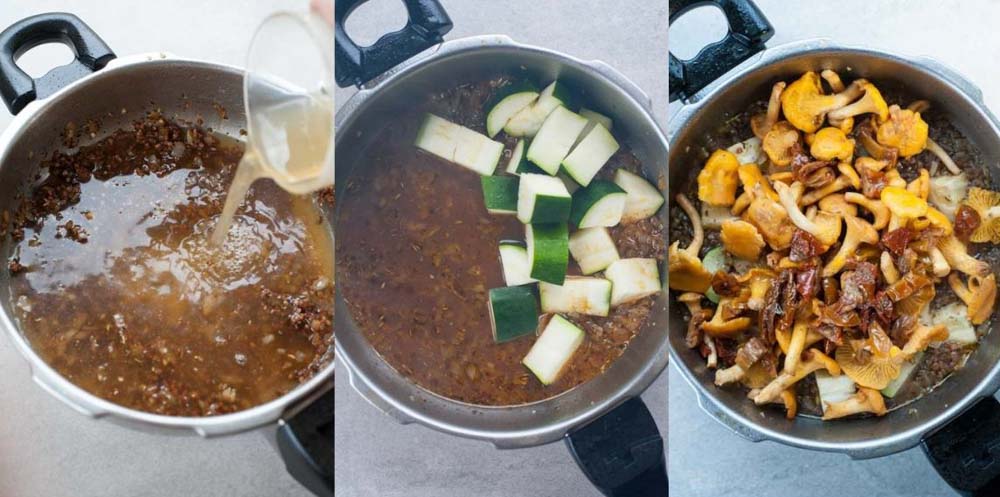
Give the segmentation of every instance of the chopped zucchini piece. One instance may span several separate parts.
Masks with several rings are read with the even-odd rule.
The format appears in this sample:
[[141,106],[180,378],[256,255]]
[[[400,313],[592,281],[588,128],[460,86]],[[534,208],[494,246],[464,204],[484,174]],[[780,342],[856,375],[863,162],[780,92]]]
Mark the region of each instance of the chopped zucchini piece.
[[568,155],[573,144],[586,125],[586,119],[563,107],[559,107],[548,116],[529,146],[527,154],[527,159],[551,175],[556,175],[562,162]]
[[500,242],[499,250],[504,277],[505,281],[508,286],[517,286],[532,283],[537,281],[530,276],[530,269],[527,251],[525,244],[521,242],[504,240]]
[[626,201],[625,210],[622,217],[622,223],[628,223],[638,221],[655,215],[664,202],[663,196],[658,189],[642,177],[623,169],[618,169],[614,176],[614,182],[624,189],[628,195]]
[[[703,268],[709,273],[713,274],[721,270],[725,270],[729,265],[729,259],[723,247],[719,246],[711,249],[706,253],[702,261]],[[705,295],[711,302],[718,303],[720,296],[710,287]]]
[[602,227],[580,229],[569,236],[569,249],[572,256],[579,266],[583,274],[588,275],[604,270],[612,263],[620,259],[616,246],[607,229]]
[[524,109],[529,107],[540,97],[537,89],[530,83],[508,84],[498,89],[495,95],[487,105],[487,135],[492,138],[497,135],[512,118]]
[[565,223],[526,225],[526,234],[528,260],[531,268],[530,276],[537,280],[560,285],[564,282],[568,263],[568,229]]
[[538,324],[538,309],[535,292],[530,286],[510,286],[489,290],[489,312],[491,319],[494,341],[498,343],[506,342],[535,332]]
[[612,282],[612,296],[611,303],[613,307],[657,294],[662,290],[656,260],[651,258],[631,258],[627,259],[620,259],[610,264],[603,275]]
[[924,352],[920,352],[910,360],[902,363],[899,375],[888,384],[885,388],[881,390],[882,395],[888,398],[893,398],[905,384],[922,359]]
[[519,139],[514,148],[510,159],[506,168],[507,173],[515,175],[519,175],[522,173],[546,174],[542,169],[536,166],[526,159],[527,139]]
[[485,204],[489,213],[494,214],[516,214],[518,205],[518,200],[519,182],[517,177],[503,176],[481,176],[481,183]]
[[701,202],[701,215],[703,228],[720,230],[724,221],[731,220],[739,220],[737,216],[732,215],[729,206],[715,206],[711,205],[706,202]]
[[856,393],[856,385],[854,381],[845,374],[833,376],[823,371],[818,371],[814,373],[820,399],[821,408],[825,412],[828,404],[844,401]]
[[541,174],[522,173],[520,177],[517,206],[517,217],[524,224],[556,223],[565,222],[569,217],[572,205],[572,198],[562,181],[557,178]]
[[627,195],[623,189],[614,183],[608,181],[596,180],[586,187],[576,191],[572,197],[572,208],[569,221],[581,229],[596,227],[610,227],[619,224],[624,212]]
[[543,282],[539,282],[539,289],[541,308],[543,313],[574,313],[606,317],[609,313],[612,285],[610,281],[602,278],[584,277],[567,277],[562,285],[555,285]]
[[472,170],[484,176],[492,175],[503,152],[503,144],[492,140],[484,135],[431,114],[426,114],[424,121],[417,134],[415,145],[419,148],[446,160]]
[[588,186],[593,178],[605,164],[621,147],[608,130],[602,125],[598,124],[589,131],[579,143],[562,162],[564,168],[581,186]]
[[588,119],[588,126],[593,125],[600,124],[608,130],[612,130],[613,122],[611,118],[587,108],[581,108],[579,112],[580,115]]
[[544,385],[549,385],[558,380],[565,367],[584,340],[586,334],[578,327],[558,314],[553,316],[522,362]]
[[506,123],[504,130],[508,135],[516,137],[534,137],[539,131],[542,125],[549,115],[557,108],[561,106],[569,106],[570,99],[568,90],[557,82],[553,82],[541,92],[536,101],[530,106],[521,110]]
[[934,325],[944,325],[947,327],[949,334],[947,341],[957,342],[963,344],[974,344],[978,342],[978,338],[974,327],[968,317],[967,307],[962,303],[957,302],[941,307],[932,313],[931,320]]

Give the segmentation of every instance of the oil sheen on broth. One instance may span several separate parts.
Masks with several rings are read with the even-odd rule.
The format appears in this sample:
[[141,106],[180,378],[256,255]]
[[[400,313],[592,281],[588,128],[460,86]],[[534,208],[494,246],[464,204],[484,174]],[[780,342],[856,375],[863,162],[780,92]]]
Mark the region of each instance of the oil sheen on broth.
[[238,411],[272,400],[303,382],[332,361],[333,251],[329,228],[313,198],[288,194],[269,181],[255,182],[242,206],[236,209],[232,227],[221,246],[209,242],[242,150],[240,142],[193,127],[182,127],[154,113],[130,129],[121,130],[70,155],[56,153],[46,164],[49,174],[13,216],[12,300],[23,332],[44,360],[75,384],[96,395],[128,407],[168,415],[201,416]]
[[[487,303],[487,289],[505,286],[497,250],[500,239],[523,240],[524,226],[512,216],[492,216],[484,209],[479,176],[417,150],[412,144],[423,112],[428,110],[450,121],[483,132],[483,106],[502,79],[446,90],[410,113],[395,116],[367,148],[364,164],[356,164],[346,184],[336,228],[342,241],[337,248],[339,284],[349,311],[372,346],[390,365],[423,388],[452,399],[479,405],[514,405],[541,400],[562,393],[600,374],[619,357],[650,315],[654,299],[648,298],[615,308],[607,318],[573,315],[572,320],[588,334],[559,380],[546,388],[520,363],[534,342],[520,339],[498,345],[493,341]],[[662,260],[666,251],[663,227],[656,217],[610,229],[622,257],[650,257]],[[625,146],[604,167],[600,177],[605,179],[622,167],[638,173],[641,164]],[[571,263],[570,274],[579,274],[579,270]]]

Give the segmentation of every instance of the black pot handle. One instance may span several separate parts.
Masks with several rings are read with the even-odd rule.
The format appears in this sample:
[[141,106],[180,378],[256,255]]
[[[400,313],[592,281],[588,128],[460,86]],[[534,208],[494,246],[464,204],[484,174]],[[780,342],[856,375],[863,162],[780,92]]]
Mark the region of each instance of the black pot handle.
[[1000,495],[1000,402],[991,396],[981,400],[949,423],[922,441],[922,448],[939,474],[946,482],[963,495],[977,497],[990,497]]
[[705,5],[715,5],[722,10],[726,17],[729,27],[727,35],[721,40],[705,47],[691,60],[682,61],[670,53],[669,58],[669,101],[689,98],[709,84],[753,55],[764,49],[764,43],[774,35],[773,27],[752,0],[669,0],[669,23],[673,22],[687,12],[697,7]]
[[[72,82],[101,69],[116,56],[103,40],[86,24],[74,15],[66,13],[45,13],[22,19],[0,33],[0,95],[10,112],[15,115],[33,100],[47,97]],[[51,42],[62,42],[71,48],[76,56],[70,64],[53,69],[38,79],[34,79],[17,66],[16,58],[37,45]]]
[[400,30],[383,36],[371,46],[363,47],[356,44],[348,35],[345,28],[346,21],[353,11],[368,0],[336,0],[335,11],[335,80],[340,87],[360,86],[413,56],[443,41],[443,36],[453,28],[452,21],[438,0],[402,0],[408,12],[408,23]]
[[334,497],[334,391],[330,390],[302,411],[284,422],[277,432],[277,443],[279,451],[285,463],[287,471],[300,483],[318,497]]
[[666,497],[668,493],[668,483],[665,458],[664,443],[655,422],[646,406],[640,398],[633,398],[585,426],[567,435],[566,442],[577,463],[592,483],[607,497]]

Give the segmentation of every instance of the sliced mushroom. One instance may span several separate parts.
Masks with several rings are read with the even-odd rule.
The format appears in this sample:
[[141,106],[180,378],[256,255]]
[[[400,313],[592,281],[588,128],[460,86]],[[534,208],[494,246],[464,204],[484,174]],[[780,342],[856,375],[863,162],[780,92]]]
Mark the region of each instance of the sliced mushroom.
[[837,128],[830,127],[826,127],[817,132],[810,146],[810,152],[813,157],[820,160],[828,161],[836,159],[843,161],[849,162],[854,155],[855,141],[847,137],[843,131]]
[[838,93],[844,91],[846,87],[839,75],[839,74],[832,70],[827,69],[822,71],[821,71],[820,75],[828,84],[833,92]]
[[762,115],[755,116],[751,121],[751,128],[756,137],[762,140],[778,120],[780,115],[781,107],[781,96],[786,86],[786,82],[778,82],[773,85],[766,113]]
[[918,177],[907,185],[906,189],[915,195],[925,200],[927,200],[930,188],[930,176],[927,170],[921,167]]
[[861,180],[859,175],[856,170],[851,163],[845,162],[840,162],[837,167],[838,171],[845,176],[851,180],[851,186],[856,189],[861,189]]
[[803,188],[801,183],[796,182],[790,186],[782,184],[775,184],[781,203],[785,208],[789,218],[798,228],[810,233],[826,247],[833,245],[841,234],[840,216],[826,212],[817,213],[816,221],[811,220],[802,213],[797,203],[798,198]]
[[986,242],[995,243],[1000,243],[1000,193],[975,187],[968,190],[968,197],[964,204],[975,210],[979,217],[979,225],[973,232],[969,239],[973,242],[980,243]]
[[692,240],[688,247],[683,250],[692,256],[697,257],[702,247],[704,240],[704,229],[700,215],[685,195],[679,194],[674,197],[677,203],[685,213],[692,225]]
[[941,146],[928,137],[926,144],[926,150],[930,152],[938,158],[953,175],[961,174],[961,170],[957,164],[953,160]]
[[735,364],[729,368],[717,370],[715,376],[715,385],[722,386],[740,381],[746,376],[746,372],[739,364]]
[[871,213],[874,217],[872,225],[874,229],[881,230],[888,225],[891,213],[889,209],[879,200],[874,200],[856,192],[849,192],[844,194],[844,199],[848,202],[862,206]]
[[822,417],[823,420],[830,420],[844,417],[856,414],[869,413],[879,416],[883,416],[888,412],[882,394],[877,390],[863,387],[859,387],[857,392],[847,399],[837,402],[828,402]]
[[942,278],[946,276],[951,272],[951,268],[946,259],[938,247],[935,246],[931,248],[929,253],[931,257],[932,265],[932,273],[937,277]]
[[947,339],[949,334],[946,325],[927,326],[919,325],[912,333],[901,351],[896,357],[898,361],[903,362],[908,361],[920,352],[924,351],[931,343],[943,341]]
[[884,146],[892,147],[898,150],[900,157],[910,157],[923,151],[926,147],[928,136],[928,125],[921,117],[919,113],[900,108],[897,104],[889,107],[889,119],[879,125],[876,136],[877,141]]
[[744,214],[746,220],[756,227],[764,239],[773,250],[783,250],[789,247],[795,228],[789,221],[788,214],[782,205],[766,197],[762,196],[754,199]]
[[780,121],[771,127],[763,139],[763,149],[773,164],[780,167],[788,166],[792,161],[795,155],[795,150],[799,145],[799,132],[796,128],[786,121]]
[[878,243],[879,237],[877,230],[870,224],[866,221],[857,217],[845,217],[846,226],[846,235],[837,254],[830,260],[823,270],[822,277],[831,277],[837,274],[846,265],[848,258],[854,255],[858,248],[863,243],[873,245]]
[[782,110],[787,120],[800,130],[809,133],[816,132],[822,125],[827,113],[845,106],[861,96],[864,90],[860,85],[850,84],[844,91],[831,95],[824,95],[822,89],[818,75],[814,72],[809,71],[787,87],[781,96]]
[[731,299],[723,297],[720,301],[715,313],[711,320],[702,324],[702,331],[713,337],[720,338],[732,338],[742,331],[750,327],[751,323],[750,318],[745,316],[739,317],[727,318],[726,316],[730,311]]
[[723,221],[720,237],[726,251],[739,258],[749,261],[756,261],[765,245],[765,241],[755,226],[747,222],[740,220]]
[[969,276],[967,285],[963,284],[958,274],[952,273],[948,279],[949,285],[959,298],[966,304],[970,321],[976,325],[986,322],[992,314],[997,292],[997,286],[994,274],[990,274],[984,277],[976,276]]
[[[860,386],[881,390],[900,374],[902,364],[894,358],[900,353],[900,349],[894,346],[886,353],[879,352],[869,339],[852,341],[837,348],[835,357],[843,372]],[[860,354],[865,354],[865,359],[858,358]]]
[[926,201],[903,188],[895,186],[886,186],[881,193],[881,201],[891,212],[891,213],[904,219],[915,219],[923,216],[927,213],[928,206]]
[[845,194],[832,194],[825,197],[818,202],[819,210],[842,216],[857,216],[857,206],[847,201]]
[[899,281],[901,276],[893,261],[890,253],[886,251],[881,253],[880,260],[880,266],[883,276],[887,283],[891,285]]
[[798,203],[801,206],[807,206],[815,203],[829,195],[843,190],[853,185],[851,179],[843,175],[839,175],[835,180],[821,188],[813,190],[803,195]]
[[845,119],[851,118],[858,115],[870,113],[875,115],[879,123],[885,122],[889,117],[889,109],[887,104],[878,89],[872,84],[866,80],[856,80],[855,83],[858,83],[864,91],[862,98],[851,104],[830,112],[827,116],[831,123],[837,123]]
[[965,173],[952,176],[940,176],[931,178],[930,183],[930,188],[928,200],[932,204],[950,219],[955,219],[955,215],[963,199],[966,198],[968,191],[968,181]]
[[783,371],[778,377],[761,390],[753,400],[758,406],[771,402],[779,396],[781,392],[789,388],[807,375],[819,370],[823,369],[833,376],[838,376],[842,373],[836,361],[817,349],[811,348],[803,352],[802,359],[796,366],[794,372]]
[[940,239],[937,245],[948,264],[954,269],[970,276],[975,276],[984,277],[990,273],[991,269],[989,264],[983,261],[978,260],[968,254],[966,246],[953,235]]
[[688,199],[683,194],[679,194],[674,198],[692,222],[693,234],[691,244],[685,249],[679,249],[679,241],[674,242],[668,249],[668,274],[669,288],[687,292],[705,293],[711,285],[712,274],[705,270],[698,255],[704,240],[704,234],[700,216]]
[[751,198],[760,192],[766,195],[773,200],[777,200],[777,195],[756,164],[741,164],[738,170],[738,175],[743,187],[744,193],[750,195]]
[[685,292],[678,297],[678,300],[687,306],[691,316],[689,320],[685,343],[690,348],[696,348],[701,341],[700,324],[707,318],[705,315],[706,310],[701,308],[701,302],[704,295],[692,292]]
[[698,185],[698,196],[701,201],[715,206],[730,206],[735,202],[738,185],[738,169],[740,164],[734,154],[725,150],[716,150],[709,158],[700,172],[697,179]]

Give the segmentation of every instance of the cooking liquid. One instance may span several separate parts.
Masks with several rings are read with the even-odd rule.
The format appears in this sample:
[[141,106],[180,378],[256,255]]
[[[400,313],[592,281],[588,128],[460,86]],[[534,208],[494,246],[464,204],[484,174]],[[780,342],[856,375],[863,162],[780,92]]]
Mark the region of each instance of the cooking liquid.
[[242,158],[229,190],[224,208],[212,238],[214,245],[222,244],[230,230],[233,218],[251,186],[257,179],[270,178],[287,191],[298,194],[307,194],[333,185],[332,162],[328,162],[327,154],[332,143],[333,102],[330,97],[317,93],[289,99],[277,105],[268,106],[258,109],[252,118],[248,141],[250,146]]
[[211,243],[225,195],[243,151],[237,140],[179,126],[155,115],[130,130],[121,130],[71,156],[59,155],[48,164],[49,176],[27,202],[44,211],[36,214],[13,252],[20,267],[11,281],[14,306],[23,331],[41,357],[70,381],[94,394],[127,407],[168,415],[203,416],[242,410],[278,398],[332,361],[333,250],[329,227],[312,197],[291,195],[270,181],[240,187],[246,201],[232,210],[223,243]]

